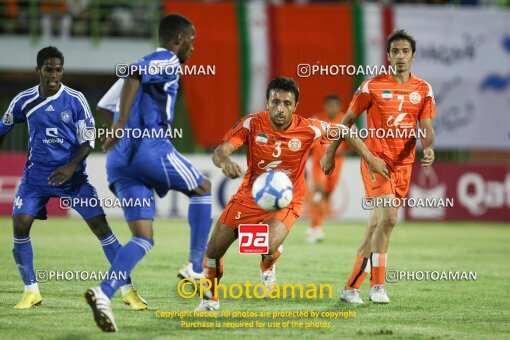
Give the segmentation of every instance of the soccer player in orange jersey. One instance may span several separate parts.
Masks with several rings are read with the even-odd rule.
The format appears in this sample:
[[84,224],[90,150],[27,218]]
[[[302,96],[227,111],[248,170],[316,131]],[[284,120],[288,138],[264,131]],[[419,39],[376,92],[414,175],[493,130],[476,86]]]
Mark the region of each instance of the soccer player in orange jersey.
[[[267,255],[263,255],[260,263],[261,275],[261,282],[269,288],[276,282],[275,263],[282,251],[281,245],[295,221],[300,216],[303,199],[306,188],[304,169],[311,147],[327,139],[328,124],[316,119],[307,119],[294,114],[299,100],[299,89],[292,78],[278,77],[270,82],[266,91],[267,111],[249,115],[241,120],[224,136],[223,141],[214,151],[213,162],[229,178],[238,178],[242,171],[240,166],[228,157],[243,145],[247,145],[247,155],[248,167],[242,183],[237,192],[227,204],[216,224],[208,244],[204,261],[204,275],[213,284],[206,299],[202,300],[196,311],[219,310],[219,300],[215,293],[215,279],[219,280],[223,273],[223,256],[237,237],[237,228],[239,224],[250,223],[264,223],[269,225],[269,250]],[[264,172],[270,170],[282,171],[288,175],[294,185],[294,194],[292,202],[284,209],[274,212],[267,212],[258,207],[252,196],[252,185],[256,178]],[[347,139],[355,151],[359,153],[372,171],[387,177],[388,170],[383,160],[372,155],[360,140],[349,136]]]
[[[430,85],[410,72],[411,64],[415,58],[416,42],[413,37],[403,30],[396,30],[387,38],[387,57],[391,65],[396,67],[396,75],[380,75],[363,82],[351,101],[349,109],[341,124],[351,126],[362,112],[367,111],[367,128],[384,130],[385,134],[392,137],[378,139],[370,134],[364,143],[372,153],[385,160],[390,172],[390,180],[372,172],[364,161],[361,162],[361,172],[367,198],[378,198],[374,201],[394,202],[394,198],[402,198],[406,196],[409,188],[412,165],[415,157],[416,135],[418,135],[424,150],[424,156],[420,163],[425,167],[431,166],[434,161],[434,134],[432,120],[435,116],[435,107],[434,96]],[[398,206],[384,203],[372,209],[365,235],[357,251],[357,256],[352,273],[346,283],[341,300],[352,303],[362,303],[359,289],[369,271],[371,272],[369,299],[376,303],[388,303],[389,299],[384,288],[387,253],[390,234],[397,221]],[[324,172],[329,173],[334,169],[334,155],[341,141],[334,141],[321,161]],[[399,137],[394,134],[397,130],[407,133]]]
[[[331,143],[322,143],[313,147],[312,152],[312,167],[313,191],[310,209],[311,217],[311,226],[307,229],[305,240],[309,243],[315,243],[323,240],[325,236],[322,226],[325,217],[329,209],[329,199],[330,195],[334,190],[338,182],[342,167],[345,153],[348,148],[347,144],[343,144],[336,155],[336,165],[332,173],[327,177],[320,166],[320,160],[324,155],[328,146]],[[335,94],[330,94],[324,98],[324,111],[313,117],[330,124],[340,124],[345,114],[341,112],[342,104],[340,97]]]

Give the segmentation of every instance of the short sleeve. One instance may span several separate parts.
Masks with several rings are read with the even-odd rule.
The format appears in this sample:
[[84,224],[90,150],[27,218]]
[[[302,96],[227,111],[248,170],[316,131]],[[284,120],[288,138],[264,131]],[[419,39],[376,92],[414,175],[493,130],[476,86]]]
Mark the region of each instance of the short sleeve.
[[436,113],[435,112],[435,100],[434,95],[432,89],[432,87],[427,83],[428,88],[426,97],[419,113],[419,119],[430,119],[435,118]]
[[310,119],[309,120],[310,124],[310,128],[314,131],[315,135],[314,136],[314,140],[312,146],[314,146],[317,144],[329,144],[332,142],[331,141],[328,137],[328,133],[331,126],[330,124],[324,121],[318,119],[312,118]]
[[368,84],[369,84],[369,80],[362,83],[355,93],[350,103],[349,108],[352,111],[356,114],[360,115],[366,110],[370,107],[372,100],[372,96],[369,91]]
[[130,66],[130,70],[136,70],[135,72],[139,75],[142,84],[157,83],[165,83],[177,80],[179,76],[180,68],[179,58],[174,55],[166,59],[142,59]]
[[120,99],[120,96],[124,82],[124,78],[119,78],[106,93],[97,104],[97,107],[113,112],[117,111],[117,105]]
[[8,108],[2,117],[0,121],[0,135],[6,135],[14,128],[14,124],[19,123],[23,123],[27,120],[21,109],[21,101],[15,98],[11,102]]
[[76,98],[76,116],[77,118],[75,123],[77,128],[77,137],[80,144],[88,142],[91,148],[93,149],[95,145],[95,140],[92,138],[87,138],[92,135],[89,133],[95,129],[95,122],[89,106],[84,96],[80,93]]
[[254,117],[253,115],[250,115],[237,121],[234,125],[224,136],[222,140],[224,142],[228,142],[233,144],[236,150],[243,145],[248,143],[249,139],[250,132],[251,126],[251,122]]

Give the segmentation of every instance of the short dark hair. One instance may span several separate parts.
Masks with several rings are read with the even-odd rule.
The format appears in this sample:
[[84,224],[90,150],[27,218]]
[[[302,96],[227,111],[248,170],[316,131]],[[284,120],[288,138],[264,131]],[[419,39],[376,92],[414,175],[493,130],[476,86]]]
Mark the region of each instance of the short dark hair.
[[64,62],[64,56],[62,52],[55,47],[53,46],[49,46],[40,50],[37,55],[36,59],[37,63],[37,67],[40,69],[43,65],[45,61],[46,60],[52,58],[59,58],[61,61],[63,66]]
[[270,91],[273,90],[277,90],[275,89],[291,92],[294,94],[296,102],[297,104],[299,97],[299,88],[297,84],[294,79],[287,77],[277,77],[269,82],[266,92],[266,100],[268,100],[270,95]]
[[400,30],[395,30],[388,36],[387,41],[387,53],[390,53],[390,50],[392,42],[399,40],[406,40],[410,43],[412,51],[414,54],[416,51],[416,40],[409,34],[404,30],[402,29],[398,29]]
[[161,19],[158,30],[159,38],[160,42],[166,42],[181,33],[192,25],[192,21],[180,14],[170,14]]
[[333,101],[341,102],[341,98],[336,94],[332,94],[334,93],[330,94],[329,94],[325,96],[324,101],[324,102]]

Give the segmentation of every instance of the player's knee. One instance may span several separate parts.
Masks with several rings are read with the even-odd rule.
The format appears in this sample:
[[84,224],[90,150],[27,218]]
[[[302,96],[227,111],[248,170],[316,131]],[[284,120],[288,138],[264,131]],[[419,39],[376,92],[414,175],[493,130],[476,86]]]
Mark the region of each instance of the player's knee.
[[31,217],[26,216],[22,215],[16,215],[12,217],[13,221],[13,231],[14,235],[21,236],[29,236],[30,230],[33,220],[33,218]]
[[395,215],[391,214],[382,218],[381,221],[380,225],[383,229],[383,230],[387,232],[391,232],[391,231],[396,224],[397,222],[397,217],[395,213]]
[[211,193],[211,182],[206,178],[205,177],[200,186],[204,194],[209,193]]
[[218,259],[222,257],[221,255],[222,255],[220,250],[219,248],[214,246],[215,245],[208,245],[207,249],[206,250],[206,257],[210,259]]
[[102,237],[107,235],[112,232],[112,231],[108,224],[105,217],[103,216],[99,216],[86,221],[91,231],[98,237]]
[[193,190],[187,194],[191,197],[193,196],[196,195],[201,195],[210,194],[211,192],[211,182],[206,178],[204,178],[201,184]]

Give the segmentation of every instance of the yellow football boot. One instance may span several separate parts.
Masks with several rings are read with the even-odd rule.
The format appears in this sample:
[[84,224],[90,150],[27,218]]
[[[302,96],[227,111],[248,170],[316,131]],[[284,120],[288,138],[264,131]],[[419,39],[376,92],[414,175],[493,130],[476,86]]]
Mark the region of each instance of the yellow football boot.
[[33,306],[40,306],[42,303],[42,297],[40,293],[31,291],[24,291],[23,295],[21,299],[13,308],[18,309],[28,309],[32,307]]

